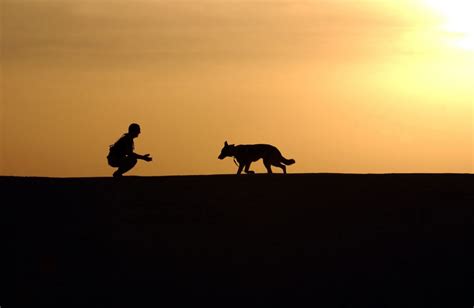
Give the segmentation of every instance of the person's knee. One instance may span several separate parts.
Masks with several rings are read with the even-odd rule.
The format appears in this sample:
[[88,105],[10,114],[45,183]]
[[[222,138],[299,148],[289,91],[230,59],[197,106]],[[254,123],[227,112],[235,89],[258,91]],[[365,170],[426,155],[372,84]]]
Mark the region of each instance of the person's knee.
[[118,170],[118,172],[122,174],[130,170],[136,165],[137,161],[137,159],[135,158],[127,158],[123,160],[121,165],[120,166]]
[[130,168],[133,168],[137,163],[138,160],[136,159],[138,158],[132,157],[128,159],[126,164],[128,164],[126,165]]

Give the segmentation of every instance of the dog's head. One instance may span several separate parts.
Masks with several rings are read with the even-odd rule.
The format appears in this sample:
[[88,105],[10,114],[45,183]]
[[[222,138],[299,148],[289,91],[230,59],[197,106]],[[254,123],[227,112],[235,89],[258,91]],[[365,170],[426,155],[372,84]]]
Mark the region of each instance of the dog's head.
[[225,140],[224,146],[221,151],[220,156],[219,154],[218,159],[224,159],[226,157],[232,157],[233,155],[233,150],[235,146],[233,145],[229,145]]

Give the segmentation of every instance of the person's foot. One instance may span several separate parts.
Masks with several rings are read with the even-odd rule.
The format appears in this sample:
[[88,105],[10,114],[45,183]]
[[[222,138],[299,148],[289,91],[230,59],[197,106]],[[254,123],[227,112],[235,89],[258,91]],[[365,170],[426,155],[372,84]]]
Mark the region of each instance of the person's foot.
[[113,177],[120,177],[123,175],[117,171],[119,170],[115,171],[113,174]]

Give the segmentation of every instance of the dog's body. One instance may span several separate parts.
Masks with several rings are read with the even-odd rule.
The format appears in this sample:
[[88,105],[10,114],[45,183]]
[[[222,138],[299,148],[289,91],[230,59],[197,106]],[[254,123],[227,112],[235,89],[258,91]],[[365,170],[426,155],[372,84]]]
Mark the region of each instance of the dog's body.
[[246,173],[256,173],[253,171],[249,170],[251,163],[262,159],[268,173],[272,173],[271,165],[281,168],[286,175],[286,165],[290,165],[295,163],[295,160],[284,158],[278,149],[274,146],[266,144],[242,145],[229,145],[226,141],[218,158],[222,160],[226,157],[233,157],[238,161],[239,166],[237,174],[241,174],[243,169]]

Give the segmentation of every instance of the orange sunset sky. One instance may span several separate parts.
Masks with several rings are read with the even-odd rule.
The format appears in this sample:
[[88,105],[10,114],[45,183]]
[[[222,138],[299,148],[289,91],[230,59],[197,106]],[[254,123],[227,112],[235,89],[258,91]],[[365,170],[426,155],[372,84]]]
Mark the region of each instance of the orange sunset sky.
[[[361,173],[436,172],[470,173],[474,171],[473,111],[474,91],[474,18],[474,0],[201,0],[0,0],[1,103],[0,108],[0,175],[69,177],[110,176],[114,170],[106,162],[108,146],[118,139],[132,122],[140,123],[143,132],[135,141],[136,153],[152,153],[153,163],[139,162],[129,175],[167,175],[235,173],[236,167],[230,158],[220,162],[217,158],[225,140],[234,144],[268,143],[276,145],[286,158],[295,158],[296,164],[287,168],[290,173],[323,172]],[[265,170],[260,161],[252,166],[258,173]]]

